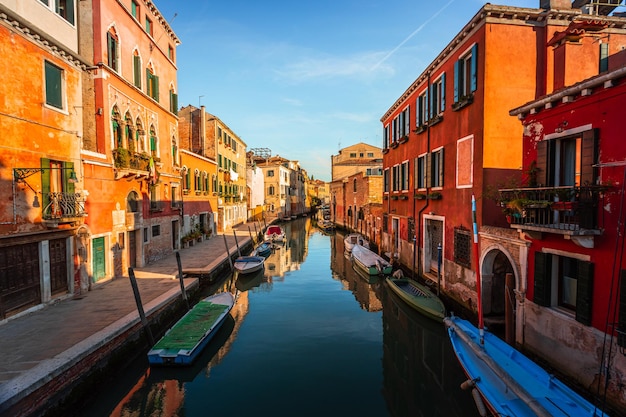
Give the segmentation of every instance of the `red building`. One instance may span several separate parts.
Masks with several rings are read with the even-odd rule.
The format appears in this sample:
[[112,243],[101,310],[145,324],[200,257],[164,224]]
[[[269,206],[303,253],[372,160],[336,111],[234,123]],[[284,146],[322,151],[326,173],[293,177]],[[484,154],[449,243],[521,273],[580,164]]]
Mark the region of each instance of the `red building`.
[[[518,314],[526,318],[523,333],[524,346],[547,359],[584,386],[599,388],[614,406],[626,409],[626,394],[622,388],[626,382],[626,268],[624,241],[626,162],[626,144],[623,139],[622,106],[626,106],[626,67],[622,67],[585,80],[517,108],[510,113],[521,118],[524,129],[524,166],[536,167],[536,187],[502,190],[501,195],[505,206],[516,200],[521,201],[522,209],[510,224],[528,243],[528,281],[524,300],[517,304]],[[598,369],[605,369],[606,374],[598,374]]]

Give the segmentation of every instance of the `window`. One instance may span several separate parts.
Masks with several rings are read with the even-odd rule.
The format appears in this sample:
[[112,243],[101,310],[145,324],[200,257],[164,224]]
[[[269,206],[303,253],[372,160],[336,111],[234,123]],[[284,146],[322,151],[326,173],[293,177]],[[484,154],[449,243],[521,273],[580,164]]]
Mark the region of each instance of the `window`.
[[409,187],[409,163],[410,162],[406,161],[401,164],[400,175],[400,182],[401,190],[404,191],[408,191]]
[[576,320],[586,325],[591,325],[593,290],[594,264],[589,262],[570,257],[540,252],[535,252],[534,296],[533,301],[537,304],[548,307],[558,307],[575,313]]
[[177,111],[178,105],[178,98],[176,93],[175,93],[173,89],[170,89],[169,95],[170,99],[170,112],[176,115],[178,114],[178,109]]
[[273,177],[274,175],[274,170],[268,170],[267,172],[267,176],[269,177]]
[[430,172],[431,176],[431,187],[443,187],[443,175],[444,171],[443,158],[443,147],[431,153],[431,168]]
[[427,125],[428,119],[429,119],[428,114],[428,90],[426,90],[416,98],[416,127],[420,128],[421,127]]
[[421,156],[416,158],[415,161],[415,188],[422,189],[426,188],[427,180],[426,169],[426,165],[427,159],[425,154]]
[[144,229],[143,227],[143,243],[148,243],[149,239],[149,230],[146,226]]
[[184,167],[182,171],[183,173],[183,192],[186,193],[189,191],[191,183],[190,174],[189,170],[188,169]]
[[117,148],[123,148],[124,146],[122,130],[122,123],[121,116],[118,109],[116,105],[112,110],[111,119],[112,127],[112,131],[114,143]]
[[63,82],[64,70],[45,60],[45,84],[46,104],[63,110],[63,103],[64,99],[63,94]]
[[429,120],[437,116],[444,111],[445,105],[445,72],[435,81],[434,81],[430,87],[430,99],[431,101],[429,107]]
[[397,192],[395,191],[399,191],[400,187],[400,165],[396,165],[392,167],[392,191]]
[[409,135],[410,131],[410,106],[408,106],[399,114],[398,121],[398,140],[402,139]]
[[138,4],[136,0],[132,0],[131,5],[131,12],[133,17],[137,19],[139,19],[140,9]]
[[383,191],[386,193],[390,192],[389,191],[389,169],[385,169],[383,175]]
[[130,113],[126,113],[124,124],[124,132],[127,145],[127,148],[132,156],[136,151],[136,147],[134,131],[134,125],[131,118]]
[[272,185],[271,184],[268,188],[268,195],[272,195],[271,196],[275,195],[275,187]]
[[357,154],[355,153],[350,153],[349,156],[351,158],[356,158]]
[[353,180],[353,192],[357,192],[357,182],[356,178],[354,179]]
[[141,89],[141,59],[137,50],[135,50],[133,56],[133,79],[135,87]]
[[374,157],[374,153],[372,152],[368,152],[367,155],[368,158],[372,158]]
[[174,48],[170,45],[168,45],[168,56],[171,61],[174,61]]
[[153,32],[152,21],[146,15],[145,22],[145,29],[147,33],[151,36],[153,36]]
[[61,17],[74,26],[75,21],[74,0],[41,0],[39,1],[48,7]]
[[171,206],[173,207],[177,207],[179,206],[178,201],[179,203],[178,188],[176,185],[172,185],[171,190]]
[[599,73],[603,73],[608,71],[609,49],[609,44],[607,43],[600,43],[599,46],[600,49],[599,54]]
[[383,134],[383,149],[387,149],[389,146],[389,133],[390,129],[389,125],[388,125],[384,127]]
[[364,157],[364,153],[362,152],[360,152],[359,155],[360,158],[363,158]]
[[194,172],[194,189],[197,195],[198,194],[201,192],[202,185],[201,180],[200,173],[198,169],[195,169]]
[[459,60],[455,62],[454,69],[454,102],[457,103],[466,99],[473,92],[477,90],[477,53],[478,45],[474,44],[469,52],[462,56]]
[[172,162],[174,166],[178,166],[179,164],[178,159],[179,161],[179,155],[178,150],[177,141],[175,137],[174,138],[173,136],[171,145],[172,149],[171,148],[172,154]]
[[129,212],[135,213],[139,211],[139,202],[140,202],[138,194],[134,191],[132,191],[128,194],[127,199],[127,206],[126,210]]
[[160,235],[160,225],[153,225],[152,228],[152,236],[155,237]]
[[150,131],[150,148],[151,156],[155,158],[158,158],[158,146],[156,134],[155,130],[153,126],[151,126]]
[[119,53],[119,42],[118,37],[114,29],[112,27],[107,33],[107,65],[112,69],[117,72],[119,72],[119,59],[118,61]]
[[462,228],[454,228],[454,259],[455,263],[468,268],[471,268],[471,244],[472,240],[470,231],[466,229]]
[[159,100],[159,77],[154,75],[151,69],[147,67],[146,72],[147,95],[153,99],[158,102]]

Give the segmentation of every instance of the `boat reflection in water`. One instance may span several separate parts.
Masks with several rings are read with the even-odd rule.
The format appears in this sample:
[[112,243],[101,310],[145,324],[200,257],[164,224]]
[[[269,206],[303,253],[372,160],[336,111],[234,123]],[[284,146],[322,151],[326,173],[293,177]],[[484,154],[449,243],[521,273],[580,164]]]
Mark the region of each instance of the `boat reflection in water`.
[[395,417],[418,416],[433,417],[437,416],[456,417],[467,417],[478,416],[474,403],[469,392],[460,390],[459,386],[466,379],[457,361],[449,341],[443,322],[439,323],[422,315],[414,310],[390,290],[386,289],[382,292],[383,310],[383,359],[384,395],[391,415]]

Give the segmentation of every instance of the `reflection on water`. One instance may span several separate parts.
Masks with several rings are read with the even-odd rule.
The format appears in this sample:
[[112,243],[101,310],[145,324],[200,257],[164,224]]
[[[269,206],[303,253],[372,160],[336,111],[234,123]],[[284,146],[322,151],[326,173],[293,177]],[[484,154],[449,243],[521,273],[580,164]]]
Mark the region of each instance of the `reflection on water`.
[[479,416],[469,392],[460,390],[460,384],[466,379],[455,356],[443,323],[432,320],[416,312],[385,286],[383,301],[383,339],[384,351],[383,358],[384,394],[391,415],[395,417],[416,416],[433,417],[437,416],[456,417],[466,417]]
[[226,291],[236,294],[236,302],[228,319],[193,365],[187,368],[149,368],[144,351],[131,369],[124,371],[83,414],[102,416],[281,416],[339,416],[362,415],[381,417],[435,416],[462,417],[477,415],[470,393],[459,390],[463,375],[449,343],[443,324],[424,318],[387,290],[383,280],[361,274],[353,268],[349,255],[345,257],[342,234],[327,236],[312,228],[309,219],[298,219],[282,225],[286,233],[286,242],[276,248],[266,261],[266,269],[256,274],[228,276],[204,295]]

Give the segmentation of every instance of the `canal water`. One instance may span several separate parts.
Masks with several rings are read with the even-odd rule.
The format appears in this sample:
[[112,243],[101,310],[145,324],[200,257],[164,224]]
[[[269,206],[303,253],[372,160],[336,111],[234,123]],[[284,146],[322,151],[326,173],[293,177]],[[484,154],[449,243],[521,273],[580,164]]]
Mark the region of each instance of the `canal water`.
[[424,318],[387,290],[383,281],[366,277],[353,269],[350,259],[344,255],[342,234],[325,235],[313,227],[309,218],[301,218],[284,224],[288,240],[267,259],[265,271],[251,276],[227,276],[216,291],[230,291],[237,294],[237,302],[228,319],[193,366],[188,368],[150,368],[144,352],[132,367],[121,371],[118,378],[105,388],[81,415],[100,416],[300,416],[390,416],[397,417],[420,416],[472,417],[478,415],[470,393],[459,388],[465,378],[454,355],[443,324]]

